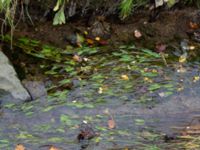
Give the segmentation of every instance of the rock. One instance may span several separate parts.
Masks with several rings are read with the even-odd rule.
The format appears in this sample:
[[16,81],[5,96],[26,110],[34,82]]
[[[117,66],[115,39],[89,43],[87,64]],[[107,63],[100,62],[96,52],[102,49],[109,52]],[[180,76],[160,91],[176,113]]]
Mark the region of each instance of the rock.
[[14,103],[14,100],[19,101],[25,101],[30,99],[30,95],[29,94],[26,90],[22,85],[20,81],[17,77],[17,75],[13,67],[10,63],[8,59],[2,51],[0,51],[0,86],[0,100],[5,100],[4,97],[8,95],[12,95],[11,96]]
[[32,100],[34,100],[40,98],[45,97],[47,96],[47,92],[45,86],[45,84],[41,81],[35,81],[23,80],[22,83],[26,89],[29,93],[30,95]]

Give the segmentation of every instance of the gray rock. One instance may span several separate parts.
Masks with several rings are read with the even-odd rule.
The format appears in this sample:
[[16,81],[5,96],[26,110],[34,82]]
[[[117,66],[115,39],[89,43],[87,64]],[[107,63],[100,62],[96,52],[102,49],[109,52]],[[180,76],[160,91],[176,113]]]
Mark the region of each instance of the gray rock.
[[45,84],[41,81],[35,81],[23,80],[22,83],[26,89],[29,93],[32,99],[33,100],[38,99],[44,97],[48,96],[47,95],[47,91],[45,87]]
[[8,59],[5,54],[1,51],[0,52],[0,92],[1,90],[0,100],[4,100],[4,98],[3,97],[7,95],[11,95],[13,101],[16,100],[22,101],[29,100],[31,98],[29,94],[25,88],[22,85],[20,81],[17,77],[17,75],[13,67],[10,63]]

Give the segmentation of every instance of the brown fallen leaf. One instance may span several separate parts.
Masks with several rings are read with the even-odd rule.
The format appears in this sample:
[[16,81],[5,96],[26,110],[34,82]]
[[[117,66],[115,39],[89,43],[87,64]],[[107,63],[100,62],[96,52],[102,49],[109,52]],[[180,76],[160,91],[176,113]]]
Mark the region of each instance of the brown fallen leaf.
[[25,147],[21,144],[17,144],[17,147],[16,145],[15,150],[25,150]]
[[59,149],[54,146],[52,146],[48,149],[51,150],[61,150]]
[[86,41],[88,45],[94,45],[94,40],[87,38]]
[[73,57],[73,60],[77,62],[81,62],[82,60],[82,59],[79,55],[75,54]]
[[191,29],[198,29],[199,27],[199,25],[197,23],[191,22],[190,21],[189,26]]
[[108,128],[110,129],[114,129],[116,126],[115,120],[112,118],[111,117],[108,121]]

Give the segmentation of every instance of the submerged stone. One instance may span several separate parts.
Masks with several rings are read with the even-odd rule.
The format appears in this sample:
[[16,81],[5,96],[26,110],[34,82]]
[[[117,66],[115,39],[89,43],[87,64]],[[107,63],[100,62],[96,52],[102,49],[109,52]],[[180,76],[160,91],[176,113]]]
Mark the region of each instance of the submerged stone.
[[24,86],[29,93],[31,97],[32,100],[39,99],[37,98],[45,97],[47,96],[47,92],[44,84],[42,81],[35,81],[23,80],[22,82]]

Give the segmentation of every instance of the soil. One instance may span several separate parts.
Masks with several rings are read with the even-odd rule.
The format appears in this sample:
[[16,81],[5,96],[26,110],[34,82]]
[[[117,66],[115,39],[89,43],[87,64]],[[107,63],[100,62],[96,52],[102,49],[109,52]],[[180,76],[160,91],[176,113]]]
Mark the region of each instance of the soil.
[[[149,12],[141,11],[129,18],[124,21],[119,21],[119,19],[114,16],[100,20],[100,23],[108,25],[109,31],[109,36],[105,36],[105,38],[101,35],[99,35],[111,45],[121,44],[125,44],[133,42],[138,46],[149,48],[154,48],[156,43],[163,43],[171,45],[179,43],[183,39],[188,38],[187,33],[190,29],[189,28],[189,23],[195,16],[198,10],[193,8],[185,8],[183,9],[179,9],[171,11],[165,11],[161,12],[158,19],[154,22],[150,23],[148,22],[149,16]],[[36,21],[34,27],[24,23],[19,24],[16,29],[14,35],[17,37],[26,37],[42,41],[44,43],[50,44],[59,47],[64,48],[70,43],[67,39],[72,36],[77,32],[82,32],[86,31],[90,32],[92,25],[96,23],[94,18],[93,23],[88,24],[88,19],[84,18],[78,18],[68,22],[64,25],[54,26],[52,24],[52,20],[43,22]],[[134,30],[138,30],[142,33],[142,38],[138,39],[134,36]],[[95,16],[97,21],[99,16]]]

